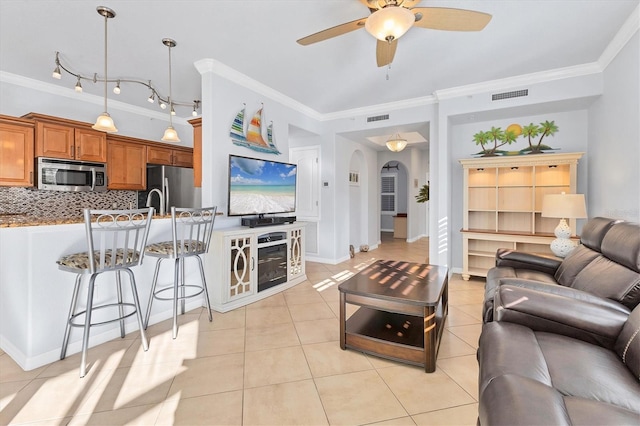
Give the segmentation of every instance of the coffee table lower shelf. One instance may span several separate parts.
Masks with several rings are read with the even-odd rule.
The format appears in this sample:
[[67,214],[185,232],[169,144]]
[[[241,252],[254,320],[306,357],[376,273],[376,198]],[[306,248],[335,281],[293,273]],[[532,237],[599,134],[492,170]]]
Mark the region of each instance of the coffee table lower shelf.
[[364,307],[360,307],[346,322],[343,349],[350,348],[381,357],[418,366],[425,366],[425,351],[423,325],[423,317],[387,312]]

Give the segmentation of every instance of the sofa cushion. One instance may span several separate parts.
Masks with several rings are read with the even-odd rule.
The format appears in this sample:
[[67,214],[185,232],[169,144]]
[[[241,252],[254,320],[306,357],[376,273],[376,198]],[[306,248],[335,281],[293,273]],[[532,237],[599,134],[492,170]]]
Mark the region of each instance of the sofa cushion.
[[600,253],[584,245],[579,245],[566,256],[564,260],[557,269],[554,277],[558,284],[569,287],[571,287],[577,276],[584,268],[600,255]]
[[616,352],[599,346],[556,334],[540,332],[535,332],[536,337],[548,368],[554,388],[564,395],[579,397],[609,403],[633,411],[640,412],[640,382],[623,363]]
[[601,217],[596,217],[589,220],[582,229],[581,234],[581,244],[598,252],[601,252],[601,245],[605,236],[613,225],[623,221],[619,220]]
[[563,395],[557,390],[529,378],[507,374],[494,379],[480,396],[479,405],[479,425],[566,425],[589,424],[595,425],[614,424],[638,424],[638,412],[596,400]]
[[612,226],[605,236],[602,242],[601,253],[616,263],[623,265],[633,271],[640,272],[640,225],[628,222],[618,223]]
[[632,311],[619,336],[615,345],[615,350],[625,364],[632,372],[634,376],[640,380],[640,305]]
[[640,301],[640,273],[634,271],[601,255],[599,255],[581,270],[576,276],[573,282],[570,286],[581,291],[585,291],[598,296],[608,298],[617,301],[631,309],[635,308]]
[[[621,415],[623,425],[634,417],[636,422],[640,415],[640,381],[625,365],[615,351],[568,337],[545,332],[539,332],[518,324],[497,321],[484,324],[480,338],[478,357],[480,365],[479,385],[480,395],[480,419],[483,424],[483,416],[490,418],[491,413],[486,412],[488,406],[491,411],[512,411],[514,421],[504,423],[523,424],[560,424],[565,423],[561,414],[564,408],[557,409],[559,404],[566,402],[568,397],[580,399],[595,411],[599,410],[610,411],[613,419]],[[580,402],[572,403],[574,407],[580,407]],[[574,413],[567,411],[573,420]],[[488,424],[497,423],[491,420]]]

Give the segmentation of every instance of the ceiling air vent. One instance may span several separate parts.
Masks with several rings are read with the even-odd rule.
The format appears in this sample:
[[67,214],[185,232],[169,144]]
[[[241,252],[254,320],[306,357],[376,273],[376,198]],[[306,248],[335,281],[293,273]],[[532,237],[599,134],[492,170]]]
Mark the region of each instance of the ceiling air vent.
[[377,116],[367,117],[367,122],[373,122],[377,121],[388,120],[389,118],[389,114],[384,114],[386,115],[381,115]]
[[525,90],[520,90],[514,91],[495,94],[492,95],[492,101],[500,100],[518,97],[528,96],[528,89],[523,89]]

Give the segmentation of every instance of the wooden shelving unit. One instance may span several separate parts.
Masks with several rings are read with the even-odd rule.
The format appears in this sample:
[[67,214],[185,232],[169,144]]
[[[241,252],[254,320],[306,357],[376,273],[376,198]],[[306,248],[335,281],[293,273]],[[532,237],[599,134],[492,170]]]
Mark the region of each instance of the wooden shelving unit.
[[[559,220],[555,218],[543,218],[541,214],[543,197],[547,194],[576,193],[577,163],[584,153],[566,153],[477,158],[459,160],[464,170],[463,233],[463,279],[468,280],[471,275],[485,277],[488,269],[494,266],[495,253],[498,248],[507,248],[538,253],[552,256],[549,246],[554,237],[553,232]],[[575,220],[571,220],[570,225],[575,235]]]

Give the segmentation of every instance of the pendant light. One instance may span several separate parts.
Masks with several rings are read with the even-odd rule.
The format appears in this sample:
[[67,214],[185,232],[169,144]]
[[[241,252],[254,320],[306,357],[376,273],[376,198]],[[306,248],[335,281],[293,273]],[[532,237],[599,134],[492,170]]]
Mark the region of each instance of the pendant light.
[[96,122],[92,127],[93,129],[106,132],[113,133],[118,131],[114,124],[113,120],[107,112],[107,87],[108,83],[107,68],[107,23],[109,18],[114,18],[116,14],[112,9],[102,6],[97,6],[97,12],[105,18],[104,55],[105,55],[104,64],[105,68],[104,73],[104,112],[97,118]]
[[407,144],[407,140],[403,138],[401,138],[399,134],[395,134],[397,135],[392,136],[386,143],[387,148],[391,151],[394,152],[399,152],[403,150],[406,146]]
[[165,38],[161,40],[163,44],[168,47],[169,53],[169,96],[168,100],[169,106],[169,125],[165,131],[163,136],[161,140],[168,142],[180,142],[177,132],[173,127],[172,122],[173,110],[174,112],[172,101],[171,64],[171,48],[176,46],[175,40],[169,38]]

